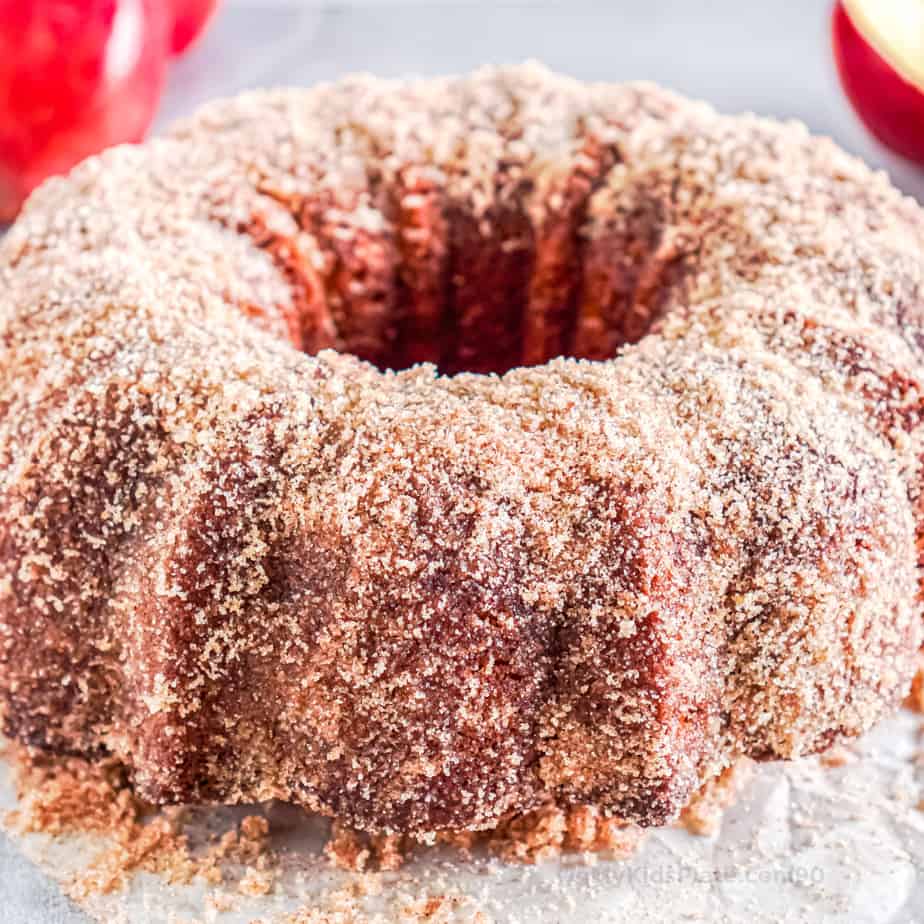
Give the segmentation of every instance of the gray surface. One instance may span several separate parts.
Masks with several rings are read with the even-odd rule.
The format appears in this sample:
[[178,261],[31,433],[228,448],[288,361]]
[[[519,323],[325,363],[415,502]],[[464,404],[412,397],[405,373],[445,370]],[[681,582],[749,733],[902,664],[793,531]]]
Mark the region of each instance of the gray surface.
[[28,861],[19,854],[11,840],[4,834],[0,833],[0,923],[5,924],[77,924],[85,924],[89,919],[75,908],[62,894],[56,885],[49,880]]
[[652,79],[692,96],[705,98],[727,112],[749,111],[804,120],[817,133],[830,135],[869,162],[889,169],[898,185],[924,199],[924,175],[881,149],[861,128],[839,90],[829,49],[828,0],[779,0],[773,3],[742,3],[736,0],[620,0],[607,3],[376,3],[348,8],[313,5],[241,3],[223,12],[197,52],[175,69],[170,92],[157,122],[162,125],[208,98],[250,87],[310,83],[362,69],[384,76],[461,72],[485,63],[515,62],[534,56],[556,69],[587,79]]
[[[900,187],[924,199],[924,175],[883,152],[860,128],[838,89],[829,51],[826,0],[778,0],[774,3],[742,3],[738,0],[623,0],[604,4],[580,3],[507,5],[460,3],[394,5],[388,2],[349,8],[288,4],[234,3],[224,10],[197,51],[176,66],[158,123],[159,127],[211,97],[250,87],[285,84],[307,84],[361,69],[385,75],[463,71],[488,62],[513,62],[534,56],[554,68],[588,79],[653,79],[690,95],[706,98],[725,111],[750,111],[805,120],[815,132],[831,135],[848,149],[889,170]],[[0,923],[65,924],[87,921],[0,835]]]

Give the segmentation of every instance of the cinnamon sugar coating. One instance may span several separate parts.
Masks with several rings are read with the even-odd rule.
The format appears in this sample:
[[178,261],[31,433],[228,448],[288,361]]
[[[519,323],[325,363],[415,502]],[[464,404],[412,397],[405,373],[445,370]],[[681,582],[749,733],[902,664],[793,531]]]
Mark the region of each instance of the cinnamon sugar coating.
[[457,78],[396,82],[360,76],[310,90],[261,92],[213,104],[164,139],[107,152],[39,190],[0,247],[0,686],[7,734],[50,751],[118,758],[146,800],[239,802],[281,797],[378,833],[485,827],[548,802],[592,804],[626,821],[649,825],[672,819],[700,785],[740,758],[795,758],[862,732],[906,694],[920,643],[918,548],[924,524],[920,487],[924,219],[918,207],[856,160],[798,126],[746,116],[730,118],[649,85],[582,84],[530,65]]

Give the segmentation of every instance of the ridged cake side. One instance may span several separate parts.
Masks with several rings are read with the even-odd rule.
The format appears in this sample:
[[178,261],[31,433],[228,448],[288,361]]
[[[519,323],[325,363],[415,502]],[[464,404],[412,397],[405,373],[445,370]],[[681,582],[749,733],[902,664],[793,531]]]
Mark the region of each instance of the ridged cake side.
[[546,797],[594,802],[627,819],[655,825],[673,817],[696,787],[738,757],[793,758],[865,730],[904,695],[921,639],[917,542],[921,532],[922,212],[878,175],[797,125],[723,115],[650,86],[585,85],[527,65],[441,80],[392,82],[359,77],[311,90],[263,92],[212,105],[165,139],[108,152],[39,190],[0,247],[0,680],[7,734],[51,751],[117,755],[144,797],[157,801],[289,799],[370,830],[418,832],[489,825]]

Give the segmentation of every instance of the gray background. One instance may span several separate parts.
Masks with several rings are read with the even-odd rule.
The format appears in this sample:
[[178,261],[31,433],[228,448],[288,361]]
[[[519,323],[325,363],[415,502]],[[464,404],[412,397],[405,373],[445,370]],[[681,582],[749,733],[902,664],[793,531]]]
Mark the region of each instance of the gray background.
[[[464,71],[485,63],[515,62],[534,56],[554,68],[587,79],[653,79],[692,96],[702,97],[729,112],[749,111],[804,120],[816,132],[829,135],[870,162],[889,170],[898,186],[924,200],[924,174],[884,152],[862,130],[839,91],[830,52],[828,0],[776,0],[770,3],[733,0],[620,0],[609,2],[490,4],[482,2],[393,4],[387,0],[353,5],[229,0],[202,44],[174,68],[158,122],[158,128],[210,97],[250,87],[286,84],[307,84],[361,69],[384,75]],[[43,924],[85,921],[0,833],[0,922]]]

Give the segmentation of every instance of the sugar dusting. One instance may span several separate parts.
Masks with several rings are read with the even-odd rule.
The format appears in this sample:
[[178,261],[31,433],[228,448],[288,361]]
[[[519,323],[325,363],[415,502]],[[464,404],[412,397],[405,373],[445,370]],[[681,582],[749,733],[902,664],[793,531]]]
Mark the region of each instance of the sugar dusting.
[[[495,828],[509,817],[534,817],[537,836],[554,841],[591,824],[545,807],[592,805],[621,824],[657,825],[675,818],[698,788],[742,759],[797,758],[863,732],[905,696],[921,638],[919,594],[922,320],[921,212],[878,175],[798,125],[722,115],[653,87],[586,85],[528,66],[442,80],[394,83],[361,76],[315,90],[260,93],[213,105],[166,139],[106,153],[40,190],[0,247],[0,679],[7,734],[47,751],[115,756],[141,797],[154,803],[288,800],[379,837]],[[384,373],[357,356],[385,365],[426,357],[438,364]]]
[[[258,898],[272,894],[277,877],[284,875],[285,860],[270,847],[270,822],[263,815],[248,815],[226,830],[212,833],[204,844],[192,845],[187,829],[196,825],[181,807],[156,808],[140,801],[128,783],[122,769],[112,762],[90,762],[75,758],[51,758],[33,750],[10,745],[5,755],[15,769],[18,806],[4,818],[5,828],[16,835],[45,834],[60,838],[85,834],[98,835],[106,846],[89,856],[81,870],[63,883],[65,893],[80,903],[98,895],[109,895],[126,890],[139,872],[153,873],[168,887],[200,881],[213,888],[204,896],[203,913],[208,918],[235,909],[235,894]],[[562,808],[551,805],[508,819],[489,832],[443,832],[438,841],[457,850],[460,863],[470,862],[474,852],[487,850],[507,863],[541,864],[570,853],[591,866],[600,857],[609,861],[629,858],[641,843],[642,831],[588,806]],[[368,836],[334,822],[323,852],[330,864],[353,875],[300,910],[271,918],[275,922],[371,922],[383,919],[364,910],[365,900],[378,900],[386,886],[381,874],[398,871],[412,852],[425,855],[430,848],[401,837]],[[485,924],[491,919],[472,897],[453,889],[445,894],[431,894],[422,882],[411,878],[392,901],[393,921],[464,921]],[[691,832],[706,833],[705,828],[690,824],[687,816],[702,819],[707,804],[712,824],[720,823],[720,806],[729,804],[730,774],[704,789],[685,810],[684,823]]]
[[[883,923],[912,919],[917,906],[916,887],[924,852],[917,804],[924,789],[920,757],[920,718],[905,711],[847,750],[849,757],[824,767],[814,759],[756,767],[738,803],[726,809],[719,831],[706,837],[692,837],[677,829],[651,830],[634,855],[615,860],[607,854],[567,853],[530,866],[486,857],[482,848],[414,848],[400,871],[339,872],[323,854],[323,825],[289,806],[248,807],[233,817],[229,810],[185,810],[181,830],[196,858],[213,849],[255,811],[268,820],[268,843],[263,846],[274,881],[270,894],[252,897],[241,892],[238,884],[253,856],[244,856],[242,864],[222,864],[221,882],[184,885],[144,871],[128,876],[125,891],[79,899],[91,916],[109,923],[142,920],[246,924],[255,920],[276,924],[287,919],[358,924],[419,920],[401,913],[436,908],[451,922],[490,921],[525,924],[546,916],[574,924],[591,919],[614,924],[630,913],[639,921],[687,920],[737,921],[747,916],[759,924],[813,921],[825,913]],[[40,834],[16,835],[18,845],[65,886],[83,875],[95,854],[77,834],[60,834],[51,841]],[[285,838],[295,828],[319,828],[320,838],[296,843]],[[4,806],[13,804],[0,784]]]

